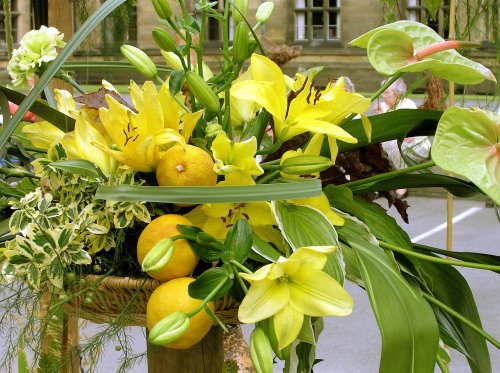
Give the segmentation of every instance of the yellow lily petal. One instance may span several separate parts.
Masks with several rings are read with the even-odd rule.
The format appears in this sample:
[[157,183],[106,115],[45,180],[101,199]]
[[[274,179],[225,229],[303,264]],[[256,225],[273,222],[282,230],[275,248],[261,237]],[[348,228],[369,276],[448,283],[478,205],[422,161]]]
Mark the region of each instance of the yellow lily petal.
[[130,98],[135,109],[138,111],[142,110],[142,108],[144,104],[144,99],[142,91],[140,87],[132,80],[130,80],[129,88],[128,88],[130,96]]
[[181,116],[182,126],[181,133],[184,138],[186,142],[188,142],[195,127],[199,120],[203,114],[203,110],[199,110],[199,111],[192,113],[186,113]]
[[260,281],[265,279],[269,274],[269,273],[274,265],[275,264],[269,264],[259,268],[256,272],[252,273],[254,274],[240,273],[240,276],[251,283],[255,281]]
[[164,123],[162,107],[159,102],[157,89],[153,82],[149,81],[146,81],[143,86],[143,97],[144,103],[138,114],[135,118],[134,125],[143,127],[138,129],[139,133],[143,133],[153,135],[155,135],[164,128]]
[[316,270],[305,268],[299,271],[291,278],[289,278],[290,304],[296,309],[304,314],[315,317],[330,316],[343,316],[348,315],[352,312],[353,304],[352,298],[342,286],[330,276],[323,272]]
[[105,129],[111,140],[112,144],[116,144],[120,148],[124,147],[126,142],[126,138],[123,131],[133,130],[130,128],[129,115],[128,116],[129,110],[107,94],[106,99],[108,105],[108,109],[104,108],[99,108],[99,115]]
[[75,118],[76,114],[76,104],[73,97],[72,93],[65,90],[61,90],[55,89],[54,92],[54,96],[58,110],[59,111],[74,118]]
[[316,133],[312,137],[306,147],[304,151],[305,156],[306,155],[320,155],[324,139],[324,135]]
[[61,130],[50,123],[45,121],[41,122],[36,122],[31,124],[25,125],[22,129],[22,133],[25,134],[34,146],[43,149],[49,149],[50,146],[58,142],[64,137],[65,133]]
[[250,64],[250,68],[252,75],[253,79],[261,81],[271,81],[276,82],[276,86],[279,90],[275,94],[281,94],[281,92],[286,91],[286,84],[283,72],[278,66],[278,65],[268,58],[262,55],[257,54],[253,53],[251,57]]
[[298,311],[292,306],[288,304],[279,312],[274,316],[274,328],[275,332],[278,342],[278,348],[282,349],[286,347],[292,343],[298,336],[303,324],[304,314]]
[[308,120],[300,123],[289,128],[287,135],[287,139],[288,139],[302,133],[307,132],[312,132],[319,133],[334,137],[339,140],[350,143],[357,143],[357,139],[350,134],[342,128],[338,126],[322,120]]
[[270,202],[252,202],[244,205],[243,210],[243,214],[247,214],[248,219],[252,226],[267,225],[272,225],[276,224],[272,210]]
[[331,161],[335,163],[339,150],[337,142],[335,137],[331,136],[328,136],[328,142],[330,151]]
[[304,205],[312,207],[318,210],[324,214],[333,225],[342,226],[344,223],[344,219],[339,215],[332,211],[328,199],[324,193],[321,193],[321,195],[312,197],[300,198],[291,200],[290,202],[300,205]]
[[289,261],[293,259],[301,262],[301,271],[303,267],[304,268],[319,270],[323,269],[327,261],[327,255],[324,255],[328,252],[321,252],[322,248],[330,248],[329,252],[333,251],[331,246],[325,246],[320,248],[319,250],[315,250],[310,247],[303,247],[296,250],[289,258]]
[[366,115],[362,114],[360,114],[361,119],[364,130],[368,140],[368,142],[371,142],[372,127],[371,123],[369,119]]
[[255,156],[257,149],[257,142],[255,137],[251,137],[251,138],[241,142],[232,142],[227,136],[226,132],[219,132],[213,142],[211,149],[215,160],[214,171],[219,174],[227,174],[236,171],[240,171],[252,175],[260,175],[264,172],[257,162]]
[[239,320],[244,323],[254,323],[270,317],[278,312],[288,303],[290,295],[287,285],[280,281],[265,279],[252,284],[239,307],[238,314]]
[[163,128],[169,128],[178,132],[180,123],[180,115],[183,111],[179,104],[175,101],[169,89],[168,82],[167,80],[160,88],[158,95],[158,100],[160,104],[163,115]]

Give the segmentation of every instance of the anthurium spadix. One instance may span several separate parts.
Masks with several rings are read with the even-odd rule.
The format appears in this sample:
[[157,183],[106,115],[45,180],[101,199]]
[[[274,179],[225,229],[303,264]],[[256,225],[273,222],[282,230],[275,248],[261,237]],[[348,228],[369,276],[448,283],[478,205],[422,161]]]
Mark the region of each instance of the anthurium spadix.
[[325,119],[332,113],[331,102],[318,102],[321,93],[310,94],[314,91],[313,82],[300,75],[301,84],[294,84],[294,91],[288,94],[286,77],[275,63],[266,57],[254,53],[251,58],[250,70],[252,75],[252,79],[238,82],[234,84],[231,90],[231,95],[237,98],[254,102],[265,108],[273,117],[276,140],[283,142],[305,132],[320,133],[339,140],[355,144],[358,140],[334,123]]
[[443,114],[439,122],[431,150],[431,156],[435,163],[443,169],[465,177],[469,179],[498,204],[500,204],[500,115],[476,108],[468,108],[450,107]]
[[253,274],[240,273],[240,276],[250,282],[251,286],[239,308],[238,315],[239,320],[244,323],[254,323],[268,318],[273,317],[275,331],[280,350],[292,343],[298,336],[303,324],[304,314],[315,317],[332,316],[346,316],[352,312],[353,302],[351,297],[337,281],[322,271],[327,261],[327,254],[335,250],[330,246],[299,247],[289,258],[280,257],[277,262],[262,267]]
[[478,84],[486,79],[497,82],[491,71],[479,63],[470,60],[460,55],[454,48],[478,47],[477,45],[456,41],[446,41],[430,28],[420,23],[409,21],[398,21],[375,29],[350,42],[351,45],[367,49],[368,58],[373,67],[380,73],[387,75],[391,75],[401,72],[417,72],[428,71],[437,77],[462,84]]

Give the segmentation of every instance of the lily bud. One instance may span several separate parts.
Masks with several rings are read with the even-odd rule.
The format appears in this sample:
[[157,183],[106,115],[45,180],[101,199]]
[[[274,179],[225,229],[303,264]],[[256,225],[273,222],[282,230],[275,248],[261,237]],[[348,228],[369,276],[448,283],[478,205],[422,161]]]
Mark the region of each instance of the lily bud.
[[147,54],[138,48],[130,45],[123,45],[120,49],[122,53],[133,66],[142,74],[148,78],[153,79],[157,74],[157,67]]
[[223,131],[223,129],[221,125],[217,123],[211,123],[209,124],[208,124],[205,130],[206,134],[206,136],[213,137],[217,136],[218,133],[222,131]]
[[155,28],[152,32],[153,39],[154,39],[157,44],[163,51],[170,52],[176,50],[176,45],[173,37],[166,31],[160,28]]
[[250,55],[249,52],[249,41],[248,30],[247,26],[243,21],[237,25],[234,33],[233,50],[233,57],[237,62],[242,63],[247,60]]
[[174,249],[173,239],[166,237],[155,244],[152,249],[148,252],[143,261],[141,266],[141,270],[147,273],[159,271],[163,269],[168,263],[173,253]]
[[173,342],[185,334],[190,325],[190,319],[183,311],[175,311],[156,323],[150,331],[148,338],[149,342],[154,345],[165,345]]
[[272,1],[268,1],[263,3],[257,9],[255,17],[257,22],[262,24],[267,22],[269,19],[273,11],[274,7],[274,3]]
[[274,328],[274,320],[271,316],[271,318],[264,320],[259,323],[267,335],[272,348],[276,356],[281,360],[286,360],[290,355],[291,349],[291,345],[289,345],[283,349],[279,349],[278,342]]
[[264,331],[260,326],[256,326],[251,334],[250,339],[250,355],[254,368],[257,373],[273,373],[273,359],[272,348],[269,339]]
[[307,155],[300,155],[300,156],[288,158],[281,161],[281,172],[292,175],[301,175],[312,174],[320,172],[332,166],[333,162],[329,158],[321,156]]
[[171,17],[172,13],[171,7],[170,6],[168,2],[168,0],[152,0],[152,4],[155,10],[159,17],[166,20],[167,19]]
[[186,82],[192,95],[202,104],[207,111],[214,113],[220,112],[220,103],[219,99],[212,89],[208,85],[203,78],[198,75],[192,71],[187,71],[186,74]]
[[235,23],[236,24],[238,24],[244,20],[245,19],[242,18],[247,16],[248,6],[248,0],[233,0],[234,8],[238,8],[232,10],[232,16]]

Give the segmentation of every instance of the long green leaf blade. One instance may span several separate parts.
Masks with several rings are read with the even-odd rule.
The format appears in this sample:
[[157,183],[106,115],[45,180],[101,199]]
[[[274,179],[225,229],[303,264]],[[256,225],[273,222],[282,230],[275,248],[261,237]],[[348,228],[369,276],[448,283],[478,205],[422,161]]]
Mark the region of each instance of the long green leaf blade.
[[321,183],[318,179],[300,182],[273,184],[261,184],[249,186],[225,186],[203,187],[171,187],[126,185],[112,186],[102,186],[98,188],[96,195],[96,199],[102,199],[118,201],[144,201],[153,202],[198,204],[203,203],[239,203],[257,201],[266,201],[290,199],[321,195]]
[[115,9],[127,0],[108,0],[92,14],[61,51],[60,53],[43,74],[27,96],[11,119],[9,124],[0,135],[0,149],[3,149],[8,139],[26,112],[27,112],[49,82],[56,74],[65,62],[73,53],[81,43],[105,17]]

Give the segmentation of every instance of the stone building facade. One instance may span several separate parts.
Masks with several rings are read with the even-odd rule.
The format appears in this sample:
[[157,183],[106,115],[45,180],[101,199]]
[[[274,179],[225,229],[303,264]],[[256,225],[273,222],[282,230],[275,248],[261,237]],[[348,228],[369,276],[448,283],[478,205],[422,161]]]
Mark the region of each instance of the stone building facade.
[[[302,47],[300,55],[286,64],[284,69],[289,74],[318,65],[325,66],[321,76],[325,82],[343,75],[351,78],[358,91],[368,92],[376,90],[383,77],[374,71],[367,61],[365,50],[349,46],[349,41],[370,30],[383,24],[388,13],[387,2],[376,0],[274,0],[275,6],[271,19],[259,32],[270,44]],[[498,49],[499,41],[498,28],[499,8],[496,0],[479,1],[475,0],[457,1],[457,30],[465,30],[468,20],[474,19],[475,27],[466,35],[467,39],[481,43],[483,48],[470,52],[473,59],[484,64],[497,73],[498,69]],[[134,28],[133,39],[127,43],[135,43],[156,61],[161,64],[162,58],[151,37],[151,30],[160,25],[149,0],[137,0],[137,6],[131,15]],[[393,16],[397,19],[409,19],[421,21],[429,21],[428,13],[421,7],[425,0],[399,0]],[[209,62],[215,70],[220,59],[220,28],[215,21],[210,21],[207,26],[207,34],[206,50]],[[20,38],[24,32],[30,29],[29,0],[12,0],[13,9],[16,14],[14,22],[17,33],[13,36]],[[450,1],[444,0],[435,20],[431,22],[434,29],[446,36],[449,10],[446,4]],[[85,4],[90,10],[99,4],[102,0],[72,0],[73,6],[72,22],[75,29],[81,22],[82,15],[76,3]],[[93,37],[86,45],[86,53],[81,53],[81,58],[100,59],[103,48],[99,49],[99,37]],[[262,0],[249,0],[248,18],[252,24],[255,12]],[[6,56],[4,42],[0,38],[0,66],[6,66]],[[475,88],[479,91],[493,91],[492,85],[487,83]],[[193,0],[185,0],[188,9],[193,11]],[[180,13],[175,1],[171,0],[174,13]],[[224,0],[218,0],[217,8],[222,11],[224,4]],[[2,21],[0,16],[0,36],[5,35],[1,33]],[[49,4],[57,4],[57,1],[49,0]],[[408,79],[415,80],[415,76]]]

